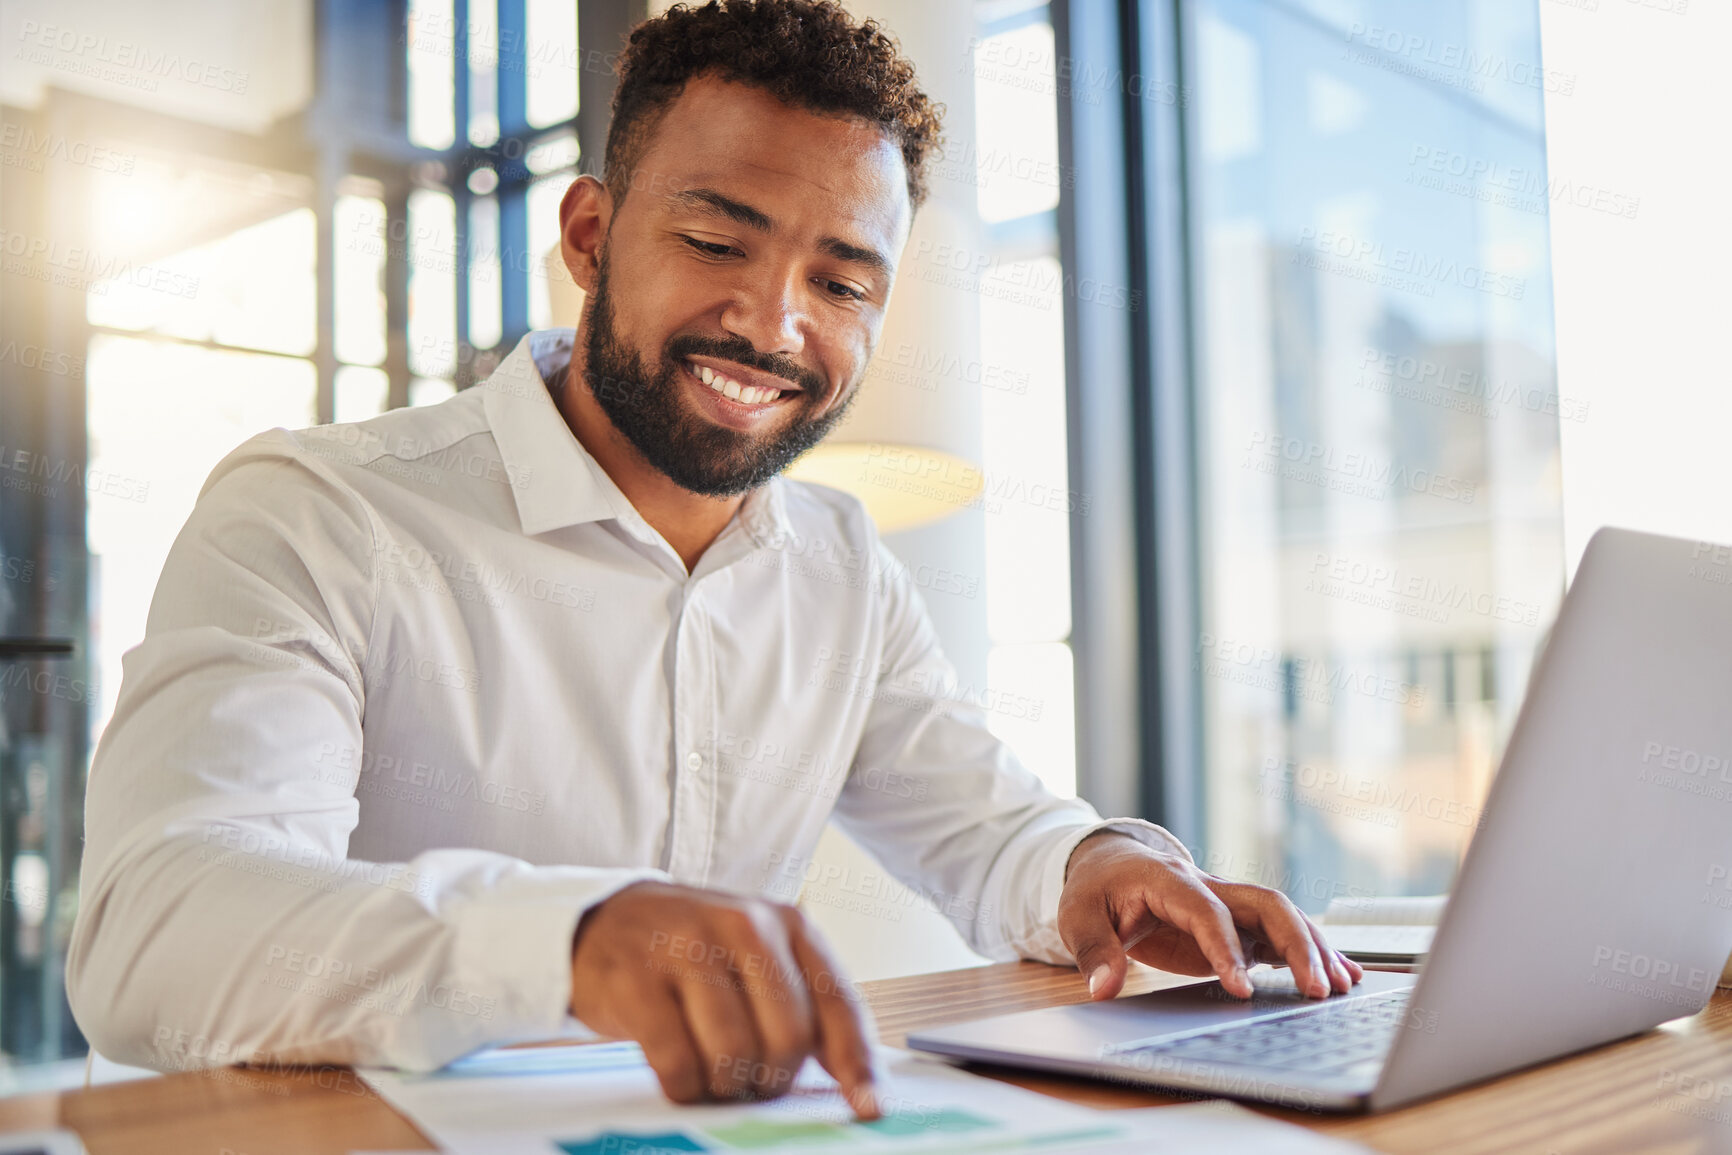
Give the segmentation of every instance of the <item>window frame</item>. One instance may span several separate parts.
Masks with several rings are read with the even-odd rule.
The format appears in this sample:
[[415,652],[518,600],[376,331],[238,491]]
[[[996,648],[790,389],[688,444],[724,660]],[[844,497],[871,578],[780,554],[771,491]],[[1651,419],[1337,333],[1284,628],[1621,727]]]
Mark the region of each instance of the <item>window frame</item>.
[[[1115,6],[1052,0],[1057,55],[1070,74],[1060,86],[1059,146],[1062,171],[1078,174],[1062,188],[1058,216],[1062,261],[1078,282],[1124,287],[1127,308],[1067,293],[1065,315],[1069,454],[1072,490],[1101,498],[1072,515],[1072,644],[1075,657],[1079,792],[1104,812],[1141,815],[1195,846],[1203,831],[1199,694],[1190,670],[1199,617],[1192,391],[1193,359],[1185,149],[1190,113],[1181,47],[1185,32],[1181,0],[1127,0]],[[1151,85],[1177,94],[1171,102],[1149,98]]]

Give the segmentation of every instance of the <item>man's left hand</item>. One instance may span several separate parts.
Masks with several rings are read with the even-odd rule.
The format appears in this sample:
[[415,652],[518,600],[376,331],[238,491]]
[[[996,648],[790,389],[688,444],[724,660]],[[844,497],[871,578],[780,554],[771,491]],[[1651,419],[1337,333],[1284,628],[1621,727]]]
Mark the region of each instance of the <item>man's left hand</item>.
[[1129,835],[1103,830],[1081,841],[1070,856],[1056,924],[1095,1000],[1114,998],[1123,987],[1129,958],[1165,971],[1191,975],[1216,975],[1229,994],[1248,999],[1253,989],[1245,968],[1260,962],[1290,966],[1299,991],[1314,998],[1345,992],[1363,977],[1363,968],[1329,947],[1322,933],[1282,892],[1253,884],[1234,883],[1204,872],[1184,856],[1157,851]]

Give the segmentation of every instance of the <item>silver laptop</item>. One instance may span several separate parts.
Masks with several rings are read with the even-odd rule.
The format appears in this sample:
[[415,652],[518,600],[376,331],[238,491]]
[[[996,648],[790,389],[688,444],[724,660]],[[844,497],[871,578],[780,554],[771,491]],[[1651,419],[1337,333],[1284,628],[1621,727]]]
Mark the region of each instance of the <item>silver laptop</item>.
[[1732,548],[1606,528],[1592,538],[1535,671],[1484,812],[1420,974],[1370,972],[1349,994],[1306,1000],[1291,988],[1260,990],[1248,1003],[1230,997],[1213,981],[1105,1002],[1007,1015],[916,1033],[908,1046],[943,1055],[1263,1101],[1312,1110],[1382,1110],[1637,1033],[1704,1008],[1732,948]]

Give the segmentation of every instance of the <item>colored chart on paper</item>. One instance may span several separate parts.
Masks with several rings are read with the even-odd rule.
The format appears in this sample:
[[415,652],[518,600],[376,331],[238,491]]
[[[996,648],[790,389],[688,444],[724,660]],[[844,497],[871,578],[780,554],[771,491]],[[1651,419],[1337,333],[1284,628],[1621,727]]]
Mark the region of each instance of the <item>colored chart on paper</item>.
[[1100,1155],[1315,1155],[1364,1150],[1236,1109],[1159,1108],[1151,1112],[1099,1112],[972,1075],[920,1056],[880,1048],[880,1096],[889,1113],[874,1122],[855,1121],[834,1082],[810,1059],[789,1095],[776,1101],[678,1106],[670,1104],[637,1046],[622,1042],[542,1048],[513,1048],[474,1053],[436,1074],[368,1069],[364,1077],[390,1104],[410,1118],[441,1150],[457,1155],[1037,1155],[1045,1152]]
[[997,1126],[995,1122],[959,1109],[945,1108],[917,1114],[893,1114],[870,1122],[846,1123],[756,1117],[732,1125],[705,1129],[707,1135],[732,1148],[750,1150],[770,1148],[791,1144],[851,1140],[863,1132],[884,1137],[912,1136],[962,1132]]
[[[879,1140],[869,1149],[874,1151],[941,1152],[945,1155],[978,1155],[1068,1148],[1123,1136],[1123,1129],[1110,1125],[1035,1133],[1004,1134],[1003,1124],[958,1110],[946,1110],[941,1118],[915,1119],[890,1117],[868,1123],[842,1123],[757,1117],[726,1126],[695,1129],[705,1143],[682,1131],[652,1134],[608,1130],[583,1140],[567,1140],[555,1144],[563,1155],[674,1155],[692,1151],[726,1152],[824,1149],[841,1152],[862,1141]],[[973,1131],[993,1132],[973,1139],[933,1141],[947,1132],[954,1135]],[[883,1147],[884,1138],[908,1141],[908,1146]]]
[[678,1155],[707,1149],[682,1133],[641,1134],[619,1131],[605,1131],[596,1137],[582,1141],[558,1143],[559,1150],[566,1155]]

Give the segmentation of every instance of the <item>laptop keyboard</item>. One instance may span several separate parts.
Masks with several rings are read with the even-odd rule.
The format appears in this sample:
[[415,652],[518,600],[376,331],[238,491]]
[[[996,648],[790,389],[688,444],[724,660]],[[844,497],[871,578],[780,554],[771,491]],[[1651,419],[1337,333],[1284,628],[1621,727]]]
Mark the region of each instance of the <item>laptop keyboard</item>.
[[1405,1015],[1408,988],[1382,994],[1330,1002],[1296,1013],[1238,1024],[1206,1033],[1125,1046],[1116,1053],[1118,1058],[1144,1067],[1151,1058],[1286,1070],[1302,1070],[1312,1075],[1361,1074],[1374,1069],[1388,1052]]

